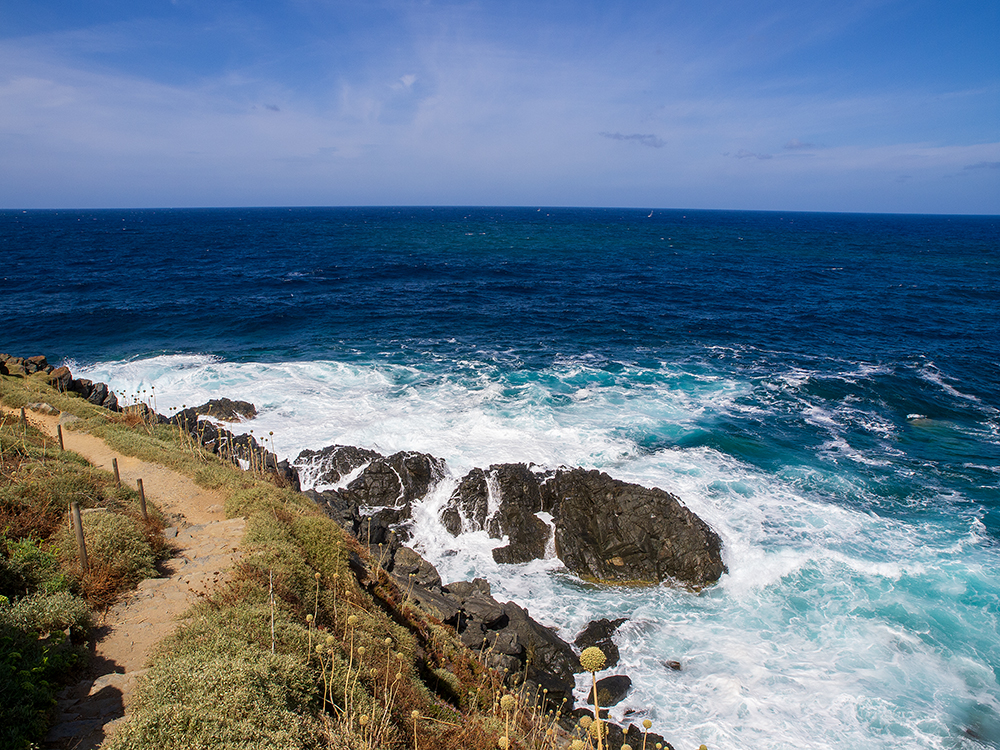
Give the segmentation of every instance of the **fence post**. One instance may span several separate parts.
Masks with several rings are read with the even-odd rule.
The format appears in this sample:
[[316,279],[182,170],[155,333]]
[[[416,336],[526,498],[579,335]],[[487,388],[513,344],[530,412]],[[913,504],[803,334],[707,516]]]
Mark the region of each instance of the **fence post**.
[[61,451],[65,451],[63,434],[61,424],[57,424],[57,432],[60,448]]
[[137,481],[137,485],[140,498],[140,506],[143,519],[148,520],[146,501],[143,484],[143,481],[140,477]]
[[117,458],[113,458],[112,461],[113,470],[115,478],[116,485],[121,486],[121,482],[118,465]]
[[79,555],[82,568],[85,573],[89,572],[89,564],[82,525],[82,521],[79,504],[75,501],[71,503],[72,514],[79,551]]

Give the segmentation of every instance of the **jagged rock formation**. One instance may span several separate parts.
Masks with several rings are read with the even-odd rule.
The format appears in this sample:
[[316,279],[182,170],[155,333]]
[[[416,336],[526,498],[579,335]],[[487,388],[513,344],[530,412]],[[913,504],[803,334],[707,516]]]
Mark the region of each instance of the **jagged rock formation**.
[[[600,472],[575,469],[538,473],[523,464],[505,464],[474,470],[462,480],[441,519],[453,535],[465,530],[485,529],[492,538],[509,537],[508,545],[493,551],[498,562],[522,562],[543,556],[554,528],[555,553],[569,569],[581,576],[597,580],[648,583],[673,580],[696,589],[716,582],[726,569],[721,559],[721,541],[714,531],[670,493],[623,482]],[[552,519],[553,526],[546,522],[545,515]]]
[[45,380],[60,391],[76,393],[88,401],[111,411],[121,411],[117,398],[113,391],[104,383],[95,383],[87,379],[74,379],[69,369],[65,366],[55,367],[49,364],[46,357],[42,355],[25,358],[0,353],[0,375],[9,375],[17,377],[24,377],[40,374],[45,375]]
[[620,618],[613,620],[603,618],[592,622],[574,639],[574,644],[581,652],[588,647],[598,647],[606,656],[606,668],[612,668],[617,665],[620,659],[620,653],[618,648],[612,640],[612,636],[619,626],[627,621],[627,618]]

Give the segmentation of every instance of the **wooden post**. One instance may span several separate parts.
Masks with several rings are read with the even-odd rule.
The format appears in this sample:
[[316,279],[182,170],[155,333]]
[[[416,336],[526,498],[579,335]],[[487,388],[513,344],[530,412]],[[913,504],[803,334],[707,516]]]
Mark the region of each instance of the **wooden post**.
[[27,421],[25,407],[21,407],[20,410],[21,419],[22,427],[27,428]]
[[113,458],[112,461],[113,470],[115,478],[116,484],[121,487],[121,482],[117,458]]
[[85,573],[89,572],[89,563],[86,548],[79,504],[75,501],[71,503],[72,514],[79,551],[79,555],[82,568]]
[[61,424],[57,424],[57,432],[60,448],[61,451],[65,451],[63,434]]
[[148,520],[146,501],[143,484],[143,481],[140,477],[137,481],[137,485],[140,498],[140,504],[142,516],[144,520]]

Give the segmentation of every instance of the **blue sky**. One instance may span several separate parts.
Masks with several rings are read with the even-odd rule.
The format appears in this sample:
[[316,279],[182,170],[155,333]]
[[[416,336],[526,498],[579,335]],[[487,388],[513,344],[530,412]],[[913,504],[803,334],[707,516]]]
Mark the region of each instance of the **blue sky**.
[[699,0],[621,3],[573,1],[317,0],[260,1],[116,0],[4,2],[0,2],[0,206],[9,208],[318,205],[471,205],[608,206],[1000,214],[1000,0]]

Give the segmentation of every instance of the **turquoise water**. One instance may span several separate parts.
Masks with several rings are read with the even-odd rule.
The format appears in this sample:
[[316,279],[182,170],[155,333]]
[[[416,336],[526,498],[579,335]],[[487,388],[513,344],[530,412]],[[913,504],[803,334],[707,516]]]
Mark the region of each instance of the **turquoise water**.
[[[415,542],[449,580],[485,575],[499,598],[512,598],[570,638],[595,617],[627,616],[617,641],[635,688],[618,710],[633,709],[679,748],[979,748],[1000,746],[1000,361],[998,221],[987,217],[915,217],[546,209],[250,209],[246,210],[0,213],[4,351],[66,359],[76,374],[107,381],[127,396],[146,388],[161,412],[224,395],[257,403],[256,435],[272,431],[280,456],[335,443],[428,452],[446,459],[452,473],[417,509]],[[586,466],[676,493],[722,535],[729,574],[701,595],[670,589],[598,589],[576,580],[554,558],[514,567],[495,564],[488,550],[502,543],[475,533],[452,539],[437,516],[453,485],[469,468],[507,461]],[[65,272],[39,273],[42,258]],[[681,673],[662,667],[667,658],[683,662]]]

